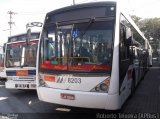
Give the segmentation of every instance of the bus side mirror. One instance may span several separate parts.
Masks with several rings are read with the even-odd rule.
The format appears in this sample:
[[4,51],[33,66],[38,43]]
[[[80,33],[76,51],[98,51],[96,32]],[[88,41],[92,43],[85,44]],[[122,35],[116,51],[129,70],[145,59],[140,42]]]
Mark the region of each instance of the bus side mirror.
[[29,44],[31,37],[31,31],[30,27],[27,31],[27,35],[26,40],[27,46]]
[[130,28],[126,28],[126,41],[125,42],[127,46],[131,46],[132,44],[132,32]]

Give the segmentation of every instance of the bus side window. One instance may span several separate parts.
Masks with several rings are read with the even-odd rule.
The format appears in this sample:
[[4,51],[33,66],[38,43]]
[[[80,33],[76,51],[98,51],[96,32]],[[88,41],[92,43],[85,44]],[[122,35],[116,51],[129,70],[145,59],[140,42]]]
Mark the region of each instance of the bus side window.
[[120,84],[121,84],[127,72],[128,68],[130,64],[130,55],[129,46],[127,42],[126,31],[127,27],[125,25],[121,24],[120,27],[120,35],[119,33],[120,37],[119,50],[119,69],[120,73],[119,71],[120,79]]
[[125,26],[121,24],[120,31],[120,60],[124,60],[127,59],[127,55],[125,43],[126,37],[125,31],[126,33]]

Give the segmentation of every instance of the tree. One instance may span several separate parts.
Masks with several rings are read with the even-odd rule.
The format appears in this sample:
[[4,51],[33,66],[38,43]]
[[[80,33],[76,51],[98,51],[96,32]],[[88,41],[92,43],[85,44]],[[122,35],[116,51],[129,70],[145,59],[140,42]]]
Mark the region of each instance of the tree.
[[157,56],[158,55],[157,50],[159,46],[160,36],[160,18],[152,18],[142,19],[139,17],[134,15],[132,16],[131,16],[134,21],[138,26],[143,33],[144,33],[145,37],[149,40],[154,52],[153,51],[153,56]]
[[135,15],[132,15],[131,17],[135,23],[139,26],[140,21],[142,18]]

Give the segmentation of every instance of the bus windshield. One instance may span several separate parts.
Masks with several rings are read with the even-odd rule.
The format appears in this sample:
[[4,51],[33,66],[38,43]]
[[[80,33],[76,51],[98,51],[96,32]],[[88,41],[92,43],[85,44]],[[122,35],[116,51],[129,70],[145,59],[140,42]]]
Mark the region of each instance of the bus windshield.
[[12,67],[35,67],[36,65],[36,58],[38,43],[37,39],[36,41],[31,41],[29,45],[26,44],[26,42],[22,42],[14,43],[7,44],[6,55],[6,66],[7,68]]
[[112,56],[112,52],[114,27],[114,20],[101,20],[103,21],[98,20],[100,21],[93,21],[77,23],[63,24],[57,26],[52,24],[44,26],[44,28],[41,39],[40,54],[40,68],[44,71],[49,71],[46,69],[51,69],[51,71],[70,71],[81,72],[85,71],[92,72],[103,72],[111,71]]

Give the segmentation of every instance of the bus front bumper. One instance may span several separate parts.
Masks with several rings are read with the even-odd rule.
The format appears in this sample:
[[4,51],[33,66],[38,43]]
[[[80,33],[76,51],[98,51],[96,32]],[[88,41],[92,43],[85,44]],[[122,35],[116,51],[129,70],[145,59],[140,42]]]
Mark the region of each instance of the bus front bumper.
[[[39,99],[43,101],[52,103],[59,104],[63,105],[76,107],[91,108],[101,109],[112,110],[116,110],[120,108],[119,99],[119,95],[117,94],[113,95],[109,95],[106,93],[87,92],[77,91],[63,90],[50,88],[42,87],[38,87],[37,90]],[[67,96],[71,96],[73,97],[68,97],[67,99]]]

